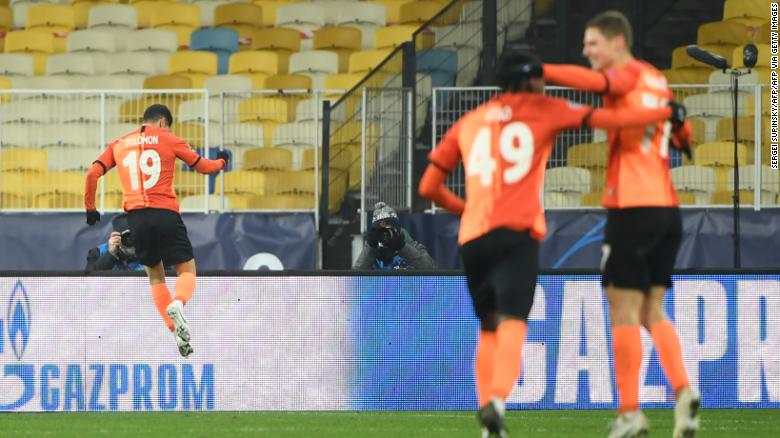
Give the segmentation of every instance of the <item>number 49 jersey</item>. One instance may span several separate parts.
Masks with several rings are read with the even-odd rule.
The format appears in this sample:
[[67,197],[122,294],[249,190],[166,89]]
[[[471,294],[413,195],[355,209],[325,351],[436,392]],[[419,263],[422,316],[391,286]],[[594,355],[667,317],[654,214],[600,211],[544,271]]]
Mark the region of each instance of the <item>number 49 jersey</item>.
[[592,107],[576,105],[564,100],[531,93],[505,93],[467,113],[447,132],[442,140],[429,156],[430,161],[447,172],[452,172],[462,158],[466,176],[466,202],[460,225],[458,242],[462,245],[497,228],[507,228],[519,231],[528,231],[535,240],[542,240],[547,232],[541,198],[545,167],[557,135],[561,130],[580,127],[591,112]]
[[139,128],[112,143],[96,161],[105,166],[105,173],[116,165],[123,189],[123,206],[126,211],[148,208],[166,209],[178,212],[179,208],[173,185],[175,162],[177,157],[192,168],[201,158],[189,145],[166,129],[147,126],[142,134]]

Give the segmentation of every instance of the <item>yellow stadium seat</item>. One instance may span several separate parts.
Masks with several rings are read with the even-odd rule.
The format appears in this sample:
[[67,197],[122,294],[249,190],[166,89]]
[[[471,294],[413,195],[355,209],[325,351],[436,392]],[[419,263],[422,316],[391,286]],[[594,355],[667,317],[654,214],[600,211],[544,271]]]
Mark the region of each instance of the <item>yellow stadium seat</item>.
[[413,0],[372,0],[376,3],[379,3],[384,5],[386,9],[386,20],[388,24],[399,23],[401,14],[401,8],[404,4],[412,2],[413,4]]
[[27,16],[26,29],[51,33],[55,36],[54,40],[54,53],[64,53],[67,49],[67,33],[75,29],[75,14],[73,9],[70,5],[56,4],[41,4],[30,7],[27,12]]
[[174,123],[171,127],[170,131],[186,142],[194,148],[199,148],[205,146],[205,130],[203,125],[199,123],[185,122],[183,123]]
[[255,30],[252,34],[252,39],[251,50],[257,50],[272,51],[279,54],[281,64],[288,65],[291,54],[300,51],[301,41],[300,33],[294,29],[284,28],[268,28]]
[[72,2],[71,3],[74,13],[74,23],[75,29],[85,29],[88,27],[89,13],[90,9],[96,5],[118,3],[118,1],[100,0],[93,1],[92,0]]
[[144,79],[143,86],[144,89],[187,89],[192,88],[192,80],[188,77],[176,74],[172,74],[170,75],[161,75],[151,76]]
[[[420,25],[426,23],[443,9],[444,5],[433,1],[413,1],[401,5],[399,13],[399,24],[405,24]],[[451,24],[452,23],[437,20],[436,24],[441,25]]]
[[33,197],[33,207],[41,209],[83,208],[84,196],[84,174],[80,172],[49,172],[41,175],[40,184],[35,187]]
[[317,30],[314,32],[313,47],[314,50],[326,50],[331,51],[337,54],[339,58],[339,72],[343,73],[347,72],[349,65],[349,58],[352,53],[361,49],[361,30],[349,27],[330,27]]
[[[314,191],[322,192],[321,173],[316,181],[314,171],[298,171],[296,172],[282,172],[281,184],[276,193],[287,195],[311,196],[313,200]],[[329,210],[333,211],[337,210],[344,198],[347,190],[346,183],[346,173],[334,170],[330,175],[329,182]]]
[[[712,204],[717,205],[733,205],[733,196],[734,192],[727,190],[722,190],[716,192],[712,194]],[[755,195],[753,191],[747,190],[740,190],[740,205],[753,205],[755,201]]]
[[25,171],[44,172],[47,170],[48,162],[46,151],[36,148],[6,147],[0,150],[0,171]]
[[198,6],[192,4],[174,3],[159,3],[152,13],[150,20],[150,27],[155,28],[171,30],[177,33],[179,45],[182,47],[188,47],[191,33],[200,27],[200,10]]
[[[389,49],[380,49],[378,50],[372,50],[355,52],[350,56],[349,73],[354,74],[356,73],[367,74],[377,68],[393,51]],[[387,62],[381,67],[381,71],[389,74],[401,72],[401,57],[396,57]]]
[[[758,52],[758,59],[755,67],[771,67],[771,48],[769,44],[757,44]],[[734,48],[732,58],[734,62],[733,67],[744,67],[744,59],[743,54],[744,46],[739,46]]]
[[[755,141],[755,117],[745,116],[737,118],[738,134],[738,142],[744,143],[748,146],[752,146]],[[718,141],[734,141],[733,122],[733,117],[726,117],[719,120],[716,127],[716,137]]]
[[[351,164],[347,153],[343,153],[345,148],[338,146],[331,146],[330,151],[329,168],[344,171],[348,170],[350,165]],[[307,148],[303,153],[301,163],[301,170],[313,170],[316,168],[322,168],[322,149],[316,149],[316,155],[314,148]]]
[[757,44],[770,44],[771,40],[771,28],[770,23],[766,23],[761,25],[756,32],[756,36],[755,39]]
[[193,88],[203,88],[203,84],[208,78],[217,74],[218,59],[215,53],[207,51],[181,51],[170,54],[169,63],[168,70],[170,74],[178,74],[192,79]]
[[697,205],[697,197],[695,192],[689,191],[683,191],[677,190],[677,196],[679,201],[681,205]]
[[684,67],[682,68],[677,68],[669,70],[663,70],[662,72],[665,76],[670,84],[708,84],[710,74],[713,70],[712,68],[704,67]]
[[183,170],[177,163],[174,174],[174,189],[178,197],[183,197],[201,195],[205,192],[205,176],[192,170]]
[[[312,88],[312,81],[310,77],[304,75],[294,74],[287,74],[285,75],[277,75],[269,76],[265,81],[264,88],[268,89],[289,90],[307,90]],[[293,97],[304,98],[304,95],[293,95]]]
[[246,150],[243,157],[243,161],[242,170],[291,170],[293,161],[293,153],[289,149],[273,147],[267,148],[255,148]]
[[291,194],[286,195],[275,195],[253,196],[250,202],[250,208],[256,209],[279,210],[294,210],[313,209],[315,205],[315,200],[313,196],[308,194],[299,195]]
[[137,124],[141,122],[143,113],[150,105],[159,103],[165,105],[170,109],[172,114],[178,114],[179,107],[183,101],[193,98],[193,95],[187,94],[173,94],[168,93],[164,94],[146,94],[139,98],[127,100],[121,103],[119,110],[119,118],[118,122],[123,123]]
[[590,175],[590,190],[594,192],[602,192],[605,185],[606,177],[606,168],[602,168],[598,167],[589,169]]
[[229,58],[229,73],[241,75],[251,78],[255,88],[263,88],[265,79],[269,76],[281,73],[287,73],[287,65],[283,64],[279,54],[271,51],[255,51],[254,50],[235,53]]
[[151,23],[152,15],[156,12],[157,7],[160,3],[155,0],[144,0],[140,1],[137,1],[131,4],[137,11],[137,26],[139,29],[151,27]]
[[608,155],[609,146],[605,143],[587,143],[574,145],[568,148],[567,155],[567,165],[573,167],[580,167],[589,169],[598,168],[606,168]]
[[696,118],[688,118],[687,120],[691,125],[692,131],[692,135],[691,144],[696,145],[706,143],[706,123],[704,120]]
[[0,5],[0,51],[4,50],[4,42],[6,33],[13,29],[13,15],[11,10],[9,6],[5,5]]
[[0,172],[0,208],[7,209],[15,209],[28,208],[30,203],[26,187],[26,179],[30,176],[25,172]]
[[262,13],[262,25],[266,27],[271,27],[275,26],[276,20],[276,12],[277,8],[286,4],[298,2],[303,0],[254,0],[252,3],[261,7]]
[[[734,163],[734,144],[730,142],[712,142],[699,145],[695,151],[694,160],[697,165],[710,166],[718,166],[733,167]],[[749,164],[748,159],[750,156],[748,147],[742,144],[738,144],[738,151],[737,153],[740,165]]]
[[20,31],[13,31],[6,34],[5,43],[5,53],[22,53],[31,55],[34,60],[36,76],[45,74],[46,66],[46,60],[49,54],[54,53],[54,38],[50,33],[31,30],[24,30]]
[[[418,28],[416,25],[397,25],[376,29],[374,48],[377,49],[394,49],[406,42],[412,40],[412,36]],[[418,39],[418,46],[422,43],[422,39]],[[422,49],[422,47],[418,47],[418,49]]]
[[757,28],[765,23],[770,21],[770,1],[766,0],[726,0],[723,9],[723,21],[734,22]]
[[255,195],[267,195],[279,193],[280,183],[285,172],[272,171],[232,170],[234,171],[224,173],[222,178],[218,178],[215,187],[215,193],[219,193],[224,183],[224,193],[247,193]]
[[[761,112],[763,116],[767,116],[771,115],[771,94],[765,89],[762,94],[761,105]],[[749,95],[747,99],[746,110],[746,114],[750,116],[755,115],[755,95]]]
[[581,198],[580,205],[584,207],[602,207],[603,193],[601,192],[591,192],[586,194]]
[[266,122],[287,123],[292,121],[295,113],[295,105],[286,99],[271,97],[255,97],[239,102],[239,111],[238,118],[239,122]]
[[[262,26],[262,8],[258,5],[250,3],[228,3],[220,4],[214,11],[214,26],[222,28],[232,29],[239,33],[239,39],[252,39],[255,31]],[[251,45],[243,44],[240,49],[250,49]]]
[[348,91],[358,85],[362,79],[366,76],[362,74],[338,74],[336,75],[328,75],[325,80],[325,89],[330,90],[343,90]]
[[697,42],[699,45],[708,44],[726,44],[741,45],[749,43],[752,38],[752,34],[749,28],[743,24],[735,22],[711,22],[699,26],[698,31]]

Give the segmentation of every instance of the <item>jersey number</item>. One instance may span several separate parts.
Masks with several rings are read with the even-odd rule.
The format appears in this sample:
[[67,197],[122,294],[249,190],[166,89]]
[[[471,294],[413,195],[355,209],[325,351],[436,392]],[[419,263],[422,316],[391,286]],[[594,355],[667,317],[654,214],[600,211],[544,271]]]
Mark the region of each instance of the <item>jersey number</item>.
[[[503,181],[507,184],[512,184],[522,179],[530,171],[534,150],[534,141],[533,134],[528,126],[521,122],[514,122],[504,126],[499,135],[499,151],[502,159],[512,165],[503,171]],[[482,186],[492,185],[494,172],[500,168],[491,153],[492,140],[490,127],[482,127],[477,133],[469,153],[466,170],[468,176],[478,176]]]
[[137,151],[132,151],[123,159],[122,163],[128,170],[132,190],[139,190],[139,185],[138,168],[143,174],[149,177],[143,181],[143,188],[148,190],[154,186],[159,180],[161,169],[161,162],[159,154],[155,150],[147,149],[142,152],[139,160]]
[[[646,93],[642,95],[642,102],[645,107],[653,109],[663,108],[668,103],[666,99],[660,99],[652,94]],[[662,158],[667,158],[668,156],[670,131],[671,131],[671,122],[667,120],[663,125],[663,133],[660,146],[660,154]],[[656,135],[657,129],[657,122],[646,126],[645,132],[642,143],[642,151],[647,154],[650,150],[650,143]]]

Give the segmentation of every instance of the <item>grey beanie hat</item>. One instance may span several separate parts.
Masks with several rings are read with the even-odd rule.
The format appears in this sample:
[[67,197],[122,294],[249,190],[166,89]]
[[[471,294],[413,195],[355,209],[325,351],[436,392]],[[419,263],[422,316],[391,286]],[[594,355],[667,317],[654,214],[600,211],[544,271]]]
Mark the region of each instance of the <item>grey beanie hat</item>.
[[382,220],[391,219],[398,221],[398,215],[394,209],[383,202],[379,202],[375,204],[373,213],[372,224]]

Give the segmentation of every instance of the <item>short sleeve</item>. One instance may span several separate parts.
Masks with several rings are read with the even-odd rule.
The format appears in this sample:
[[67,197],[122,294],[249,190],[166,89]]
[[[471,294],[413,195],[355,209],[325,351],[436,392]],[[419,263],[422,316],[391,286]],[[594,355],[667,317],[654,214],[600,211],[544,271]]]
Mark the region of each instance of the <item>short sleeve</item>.
[[443,170],[450,172],[454,170],[461,158],[460,154],[459,139],[458,141],[462,121],[457,121],[446,133],[443,138],[436,147],[429,155],[430,162]]

